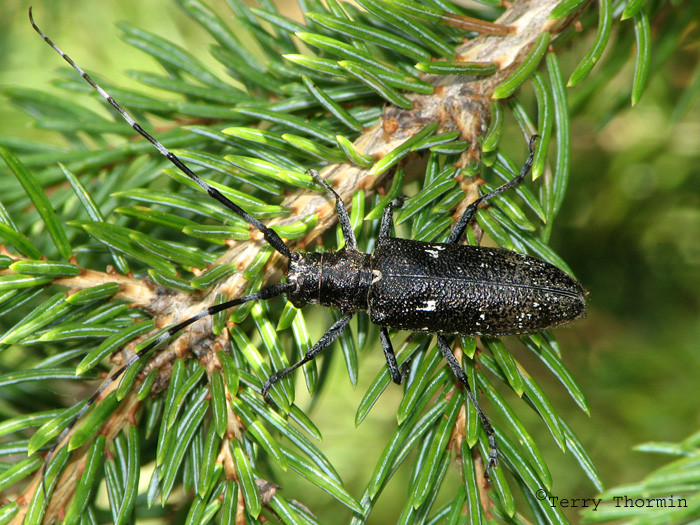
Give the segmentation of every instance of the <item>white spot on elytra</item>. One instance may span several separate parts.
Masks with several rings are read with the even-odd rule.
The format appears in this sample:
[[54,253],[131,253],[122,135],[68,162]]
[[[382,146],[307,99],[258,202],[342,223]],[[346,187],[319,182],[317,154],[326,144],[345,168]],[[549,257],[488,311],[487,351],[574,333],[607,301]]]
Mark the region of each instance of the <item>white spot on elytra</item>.
[[438,250],[434,249],[426,249],[425,252],[429,255],[434,258],[438,258],[439,255]]
[[423,311],[435,311],[436,307],[436,301],[434,300],[429,300],[425,302],[425,306],[420,308],[416,308],[416,310]]
[[372,270],[373,278],[371,282],[373,284],[377,282],[382,279],[382,275],[381,271],[377,270]]

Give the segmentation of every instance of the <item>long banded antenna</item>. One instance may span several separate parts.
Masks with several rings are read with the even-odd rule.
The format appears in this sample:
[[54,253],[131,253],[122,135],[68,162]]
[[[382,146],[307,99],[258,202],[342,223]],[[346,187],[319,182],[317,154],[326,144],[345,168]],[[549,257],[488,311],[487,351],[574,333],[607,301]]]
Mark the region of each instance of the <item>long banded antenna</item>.
[[31,6],[29,12],[30,23],[36,32],[112,106],[116,109],[125,121],[138,133],[152,144],[160,153],[211,196],[262,233],[265,239],[275,250],[288,259],[291,259],[291,251],[275,231],[266,226],[230,200],[216,189],[208,184],[199,177],[173,153],[147,132],[101,87],[66,54],[52,42],[35,23],[32,14]]
[[264,300],[278,296],[291,291],[297,286],[292,283],[279,283],[262,289],[257,292],[228,301],[208,307],[192,317],[172,326],[150,343],[132,356],[97,389],[77,413],[58,437],[47,455],[42,471],[42,487],[46,501],[46,484],[45,477],[47,468],[56,449],[85,414],[106,389],[111,385],[127,370],[142,357],[153,349],[159,346],[191,324],[203,318],[242,304],[259,299]]

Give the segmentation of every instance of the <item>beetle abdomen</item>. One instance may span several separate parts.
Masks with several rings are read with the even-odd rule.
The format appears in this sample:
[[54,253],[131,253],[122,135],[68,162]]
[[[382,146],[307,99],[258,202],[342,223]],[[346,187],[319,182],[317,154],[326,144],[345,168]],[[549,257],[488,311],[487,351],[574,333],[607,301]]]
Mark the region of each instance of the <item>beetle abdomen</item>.
[[523,334],[536,332],[579,318],[585,312],[585,291],[576,281],[563,271],[547,262],[515,252],[501,249],[438,243],[425,243],[404,239],[390,238],[378,244],[372,256],[373,281],[369,293],[369,313],[373,323],[402,330],[441,333],[459,333],[473,335],[492,335]]

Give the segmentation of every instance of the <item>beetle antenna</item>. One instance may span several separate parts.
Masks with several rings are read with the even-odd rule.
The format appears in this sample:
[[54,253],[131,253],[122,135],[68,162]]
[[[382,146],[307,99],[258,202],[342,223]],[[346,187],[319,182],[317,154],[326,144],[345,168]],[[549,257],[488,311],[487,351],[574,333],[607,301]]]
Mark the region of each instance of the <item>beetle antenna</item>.
[[259,230],[263,235],[268,244],[287,259],[291,259],[291,251],[278,234],[256,219],[225,196],[215,188],[211,186],[199,177],[180,159],[146,131],[101,87],[66,54],[54,44],[50,38],[44,34],[34,21],[31,6],[29,12],[30,23],[36,32],[112,106],[133,129],[148,141],[164,156],[181,171],[210,195],[249,224]]
[[154,340],[132,356],[98,388],[81,408],[61,433],[48,453],[42,471],[42,485],[45,501],[47,493],[45,477],[48,465],[56,449],[95,402],[109,386],[116,382],[119,377],[137,361],[153,349],[161,345],[188,326],[205,317],[210,316],[233,307],[255,300],[267,300],[291,291],[297,286],[292,283],[279,283],[264,288],[256,292],[228,301],[208,307],[197,314],[169,328]]

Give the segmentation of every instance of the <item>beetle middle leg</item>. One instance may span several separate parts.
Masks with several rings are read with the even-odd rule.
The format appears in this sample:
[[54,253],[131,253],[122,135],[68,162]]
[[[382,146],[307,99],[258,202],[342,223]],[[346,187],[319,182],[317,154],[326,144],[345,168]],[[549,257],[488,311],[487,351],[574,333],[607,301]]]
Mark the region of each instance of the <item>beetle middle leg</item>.
[[[397,384],[402,384],[404,380],[407,376],[410,368],[410,359],[405,362],[399,368],[395,355],[388,331],[387,327],[381,327],[380,332],[380,340],[392,381]],[[401,207],[406,197],[404,195],[400,195],[386,206],[383,213],[378,236],[378,242],[389,237],[390,237],[393,217],[393,209]]]
[[409,373],[410,365],[410,359],[406,361],[399,368],[395,355],[388,331],[387,327],[380,327],[380,340],[385,356],[392,381],[397,384],[401,385]]
[[393,208],[401,208],[406,198],[406,195],[400,195],[390,202],[383,211],[383,213],[377,241],[390,237],[393,217]]

